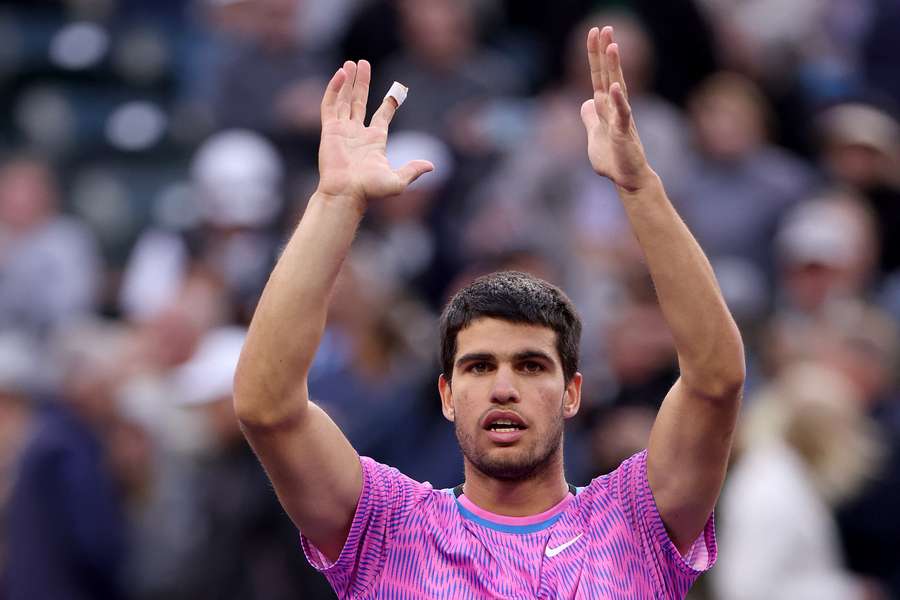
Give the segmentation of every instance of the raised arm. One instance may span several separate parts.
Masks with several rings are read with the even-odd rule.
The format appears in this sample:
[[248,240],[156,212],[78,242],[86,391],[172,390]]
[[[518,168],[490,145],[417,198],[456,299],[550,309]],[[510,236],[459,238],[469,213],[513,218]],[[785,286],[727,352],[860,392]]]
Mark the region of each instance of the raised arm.
[[725,304],[707,258],[667,198],[661,182],[647,162],[631,113],[612,28],[607,26],[601,31],[594,27],[588,34],[587,45],[594,97],[583,104],[580,112],[588,133],[588,154],[594,170],[614,181],[633,230],[642,249],[655,287],[660,305],[675,340],[681,376],[665,398],[652,430],[648,451],[648,477],[660,514],[675,544],[683,553],[701,532],[715,504],[722,485],[731,448],[745,374],[741,336]]
[[409,183],[434,167],[426,161],[413,161],[394,172],[384,156],[389,123],[398,105],[393,98],[386,98],[366,128],[364,121],[371,72],[367,61],[345,62],[328,83],[321,105],[322,131],[319,152],[320,184],[269,279],[251,324],[235,377],[234,409],[246,436],[262,462],[286,511],[307,537],[331,559],[336,559],[345,541],[361,491],[362,473],[356,452],[332,420],[308,399],[307,377],[325,326],[329,297],[368,201],[401,193]]

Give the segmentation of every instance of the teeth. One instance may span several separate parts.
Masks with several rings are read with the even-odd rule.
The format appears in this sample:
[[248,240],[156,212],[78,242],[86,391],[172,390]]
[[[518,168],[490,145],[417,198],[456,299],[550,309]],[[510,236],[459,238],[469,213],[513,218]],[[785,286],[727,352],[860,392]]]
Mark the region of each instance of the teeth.
[[520,425],[511,421],[498,421],[490,423],[489,427],[491,430],[504,432],[515,431],[522,429]]

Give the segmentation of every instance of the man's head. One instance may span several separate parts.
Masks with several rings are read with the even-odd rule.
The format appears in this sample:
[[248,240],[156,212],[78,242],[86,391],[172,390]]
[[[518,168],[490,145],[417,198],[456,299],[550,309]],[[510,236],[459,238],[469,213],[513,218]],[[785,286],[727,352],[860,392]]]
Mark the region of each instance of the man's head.
[[581,376],[577,371],[581,323],[573,304],[561,290],[537,278],[519,272],[503,272],[482,277],[460,291],[450,300],[441,318],[441,358],[443,370],[439,383],[444,415],[455,424],[456,434],[465,457],[470,464],[488,476],[510,480],[529,478],[556,461],[561,464],[561,444],[564,419],[576,415],[580,401]]
[[4,161],[0,166],[0,223],[17,232],[24,232],[42,223],[57,210],[58,192],[54,175],[49,165],[40,159],[26,155],[18,155]]

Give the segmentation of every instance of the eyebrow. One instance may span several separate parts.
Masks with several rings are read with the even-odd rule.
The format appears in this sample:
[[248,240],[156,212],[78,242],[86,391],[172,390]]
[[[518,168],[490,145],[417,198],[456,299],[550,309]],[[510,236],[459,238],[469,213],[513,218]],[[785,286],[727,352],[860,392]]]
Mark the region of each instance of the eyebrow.
[[465,363],[471,362],[486,361],[494,360],[495,356],[490,353],[469,353],[459,357],[454,364],[458,367]]
[[[512,357],[513,362],[520,362],[526,360],[532,360],[536,359],[543,360],[551,364],[554,364],[553,358],[541,350],[530,349],[515,353]],[[497,359],[494,354],[486,352],[477,352],[463,355],[456,360],[455,365],[458,367],[466,363],[482,361],[492,361]]]
[[517,353],[513,355],[513,361],[518,362],[531,359],[538,359],[546,361],[552,364],[554,362],[551,356],[544,352],[543,351],[531,349]]

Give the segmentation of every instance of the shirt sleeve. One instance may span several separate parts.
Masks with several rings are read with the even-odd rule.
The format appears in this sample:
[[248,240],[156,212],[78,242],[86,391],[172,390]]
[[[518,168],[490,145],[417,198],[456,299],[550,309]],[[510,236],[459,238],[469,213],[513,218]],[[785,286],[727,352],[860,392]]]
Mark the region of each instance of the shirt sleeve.
[[301,544],[305,554],[311,565],[324,574],[339,598],[360,597],[372,588],[383,568],[393,541],[412,510],[423,500],[428,497],[432,489],[430,484],[417,482],[404,475],[394,468],[381,464],[367,457],[360,457],[364,483],[347,539],[336,562],[331,562],[301,533]]
[[649,564],[653,565],[658,583],[668,598],[683,598],[699,575],[708,570],[716,562],[717,548],[715,535],[714,514],[710,515],[704,528],[684,556],[680,553],[670,538],[660,515],[648,481],[647,472],[647,451],[643,450],[622,463],[610,476],[611,487],[621,503],[630,526],[637,536],[643,552]]

